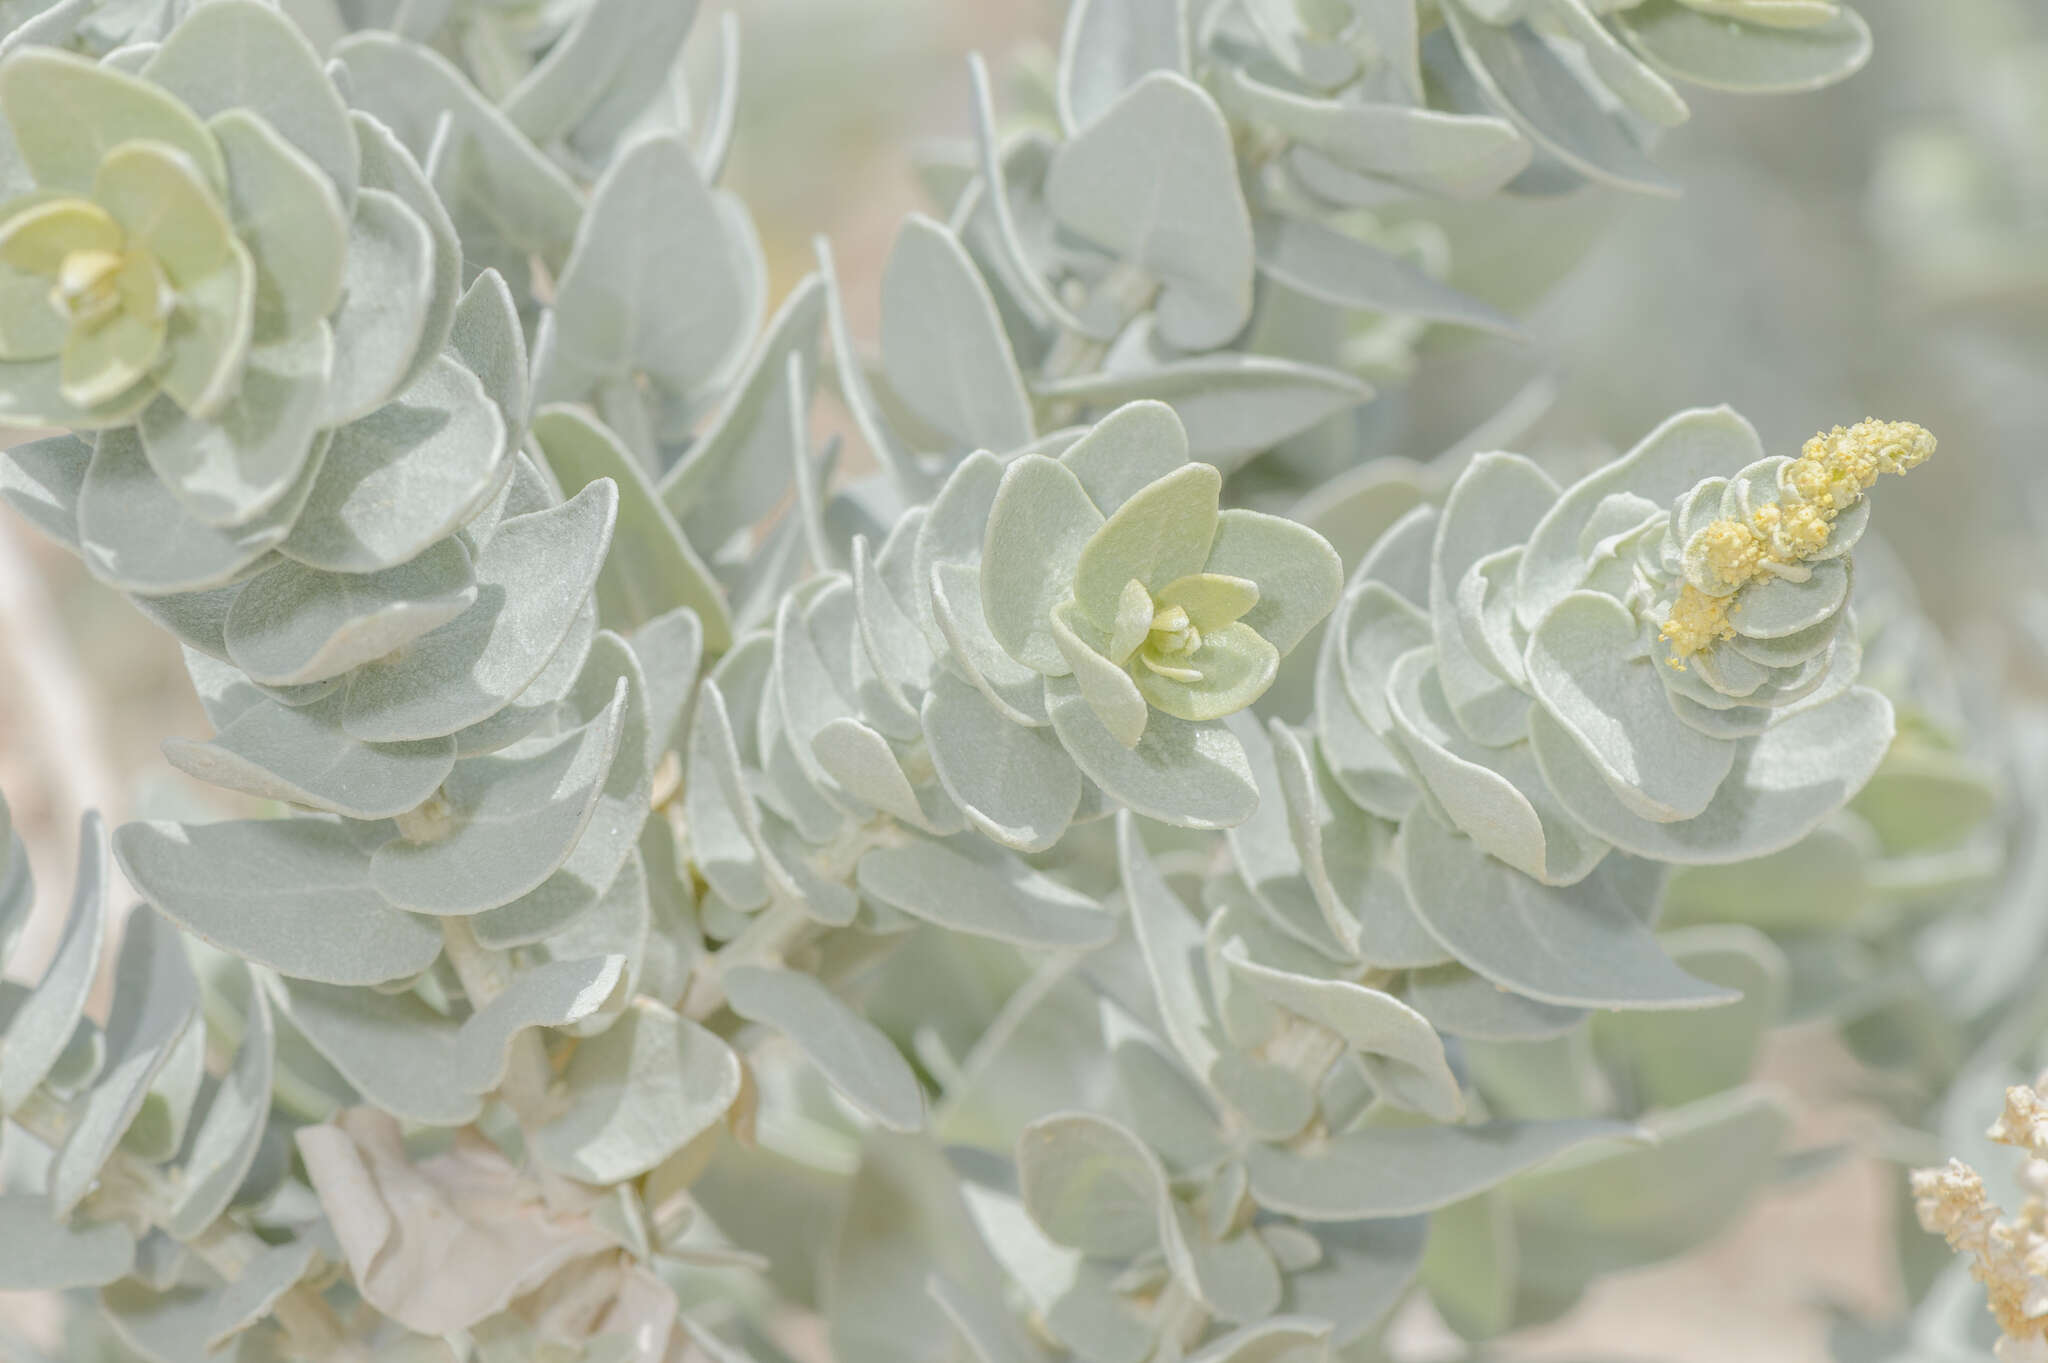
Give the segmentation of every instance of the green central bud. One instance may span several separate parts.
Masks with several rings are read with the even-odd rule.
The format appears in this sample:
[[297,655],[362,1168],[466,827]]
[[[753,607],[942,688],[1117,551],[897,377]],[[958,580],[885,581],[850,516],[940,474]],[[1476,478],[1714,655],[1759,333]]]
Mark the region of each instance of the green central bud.
[[1201,634],[1192,624],[1186,610],[1177,604],[1159,610],[1154,614],[1147,640],[1147,651],[1168,656],[1183,657],[1193,653],[1201,646]]
[[103,323],[119,312],[122,306],[120,278],[125,262],[122,253],[105,249],[87,248],[68,251],[60,264],[50,296],[53,307],[75,324],[90,327]]

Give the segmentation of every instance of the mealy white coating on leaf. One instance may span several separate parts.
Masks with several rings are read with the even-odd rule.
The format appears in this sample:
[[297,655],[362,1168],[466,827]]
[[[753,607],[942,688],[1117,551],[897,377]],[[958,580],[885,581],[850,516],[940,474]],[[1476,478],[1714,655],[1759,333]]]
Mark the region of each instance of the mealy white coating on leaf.
[[639,1000],[605,1033],[580,1045],[563,1078],[566,1110],[532,1135],[534,1153],[546,1168],[591,1183],[615,1183],[647,1171],[720,1120],[742,1091],[741,1063],[727,1044],[699,1025],[648,1000]]
[[844,1096],[875,1121],[894,1131],[920,1130],[925,1123],[924,1097],[916,1076],[886,1035],[813,977],[799,972],[747,966],[725,972],[723,980],[732,1008],[743,1017],[768,1025],[788,1036]]
[[[392,903],[412,911],[442,915],[472,914],[503,905],[539,887],[571,857],[603,798],[633,697],[629,681],[620,677],[607,708],[574,731],[557,738],[536,739],[501,753],[459,761],[441,787],[436,806],[428,812],[427,841],[402,836],[382,844],[371,857],[371,884]],[[628,779],[644,779],[637,770]]]
[[1059,223],[1160,281],[1161,292],[1153,307],[1156,323],[1165,339],[1184,350],[1207,350],[1226,344],[1251,317],[1254,262],[1251,219],[1239,183],[1229,126],[1212,98],[1199,86],[1176,72],[1154,69],[1056,150],[1045,183],[1046,200]]
[[106,916],[107,849],[105,828],[97,813],[88,813],[81,818],[77,871],[72,901],[57,948],[37,985],[4,1025],[4,1044],[0,1044],[0,1114],[18,1109],[48,1076],[81,1019],[98,964]]
[[[882,277],[881,354],[883,376],[899,399],[958,450],[1010,451],[1026,444],[1035,436],[1031,403],[992,296],[964,248],[942,224],[915,213],[900,228]],[[841,363],[857,363],[857,357],[845,357]]]
[[106,1057],[103,1069],[75,1111],[67,1135],[51,1167],[49,1189],[52,1209],[60,1216],[68,1215],[94,1186],[100,1172],[145,1101],[150,1088],[188,1026],[194,1025],[199,1005],[197,986],[180,944],[176,926],[148,912],[130,915],[118,958],[114,994],[105,1030]]
[[1254,1146],[1247,1155],[1253,1194],[1263,1206],[1311,1221],[1340,1221],[1408,1215],[1434,1210],[1473,1195],[1581,1146],[1633,1137],[1636,1131],[1627,1124],[1599,1119],[1525,1123],[1504,1122],[1462,1126],[1375,1127],[1336,1137],[1316,1153],[1300,1153],[1275,1146]]
[[349,736],[341,728],[342,699],[338,694],[300,708],[263,698],[239,714],[207,743],[174,738],[164,740],[163,754],[173,766],[204,781],[263,799],[272,799],[365,820],[391,818],[411,810],[433,795],[456,763],[456,746],[452,737],[371,746]]
[[287,556],[314,568],[347,573],[372,573],[409,561],[467,521],[498,486],[507,469],[504,419],[474,374],[442,356],[412,386],[370,414],[336,430],[280,550]]
[[123,1278],[135,1267],[136,1237],[120,1223],[82,1218],[70,1223],[58,1220],[46,1195],[13,1191],[0,1197],[0,1288],[12,1292],[54,1291],[103,1285]]
[[339,821],[298,818],[183,826],[167,823],[131,823],[115,831],[114,849],[129,880],[159,911],[197,936],[233,954],[291,976],[339,984],[370,985],[417,975],[440,955],[441,936],[428,922],[398,910],[370,887],[370,858]]
[[1485,855],[1476,843],[1450,829],[1428,810],[1420,810],[1403,824],[1401,836],[1403,870],[1418,917],[1458,960],[1501,986],[1543,1002],[1570,1006],[1655,1009],[1708,1007],[1731,999],[1730,992],[1696,979],[1671,963],[1647,925],[1650,904],[1637,902],[1641,877],[1628,874],[1614,858],[1576,886],[1562,889],[1539,884]]
[[1088,898],[1040,874],[1006,852],[977,846],[972,842],[944,843],[919,839],[902,846],[871,849],[860,860],[857,878],[861,891],[908,913],[954,930],[1024,945],[1079,947],[1102,945],[1115,933],[1115,921]]
[[395,657],[379,660],[350,675],[344,726],[354,735],[370,742],[396,742],[445,734],[484,720],[512,702],[543,670],[562,644],[597,578],[617,510],[616,485],[601,478],[561,506],[505,521],[476,558],[479,603],[450,623],[418,639]]

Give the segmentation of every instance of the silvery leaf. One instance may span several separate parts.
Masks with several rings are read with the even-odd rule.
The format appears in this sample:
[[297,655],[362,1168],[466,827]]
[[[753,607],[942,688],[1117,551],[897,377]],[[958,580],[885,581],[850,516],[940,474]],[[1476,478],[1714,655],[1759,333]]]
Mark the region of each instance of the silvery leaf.
[[1252,225],[1239,183],[1230,129],[1219,108],[1204,90],[1176,72],[1153,70],[1056,150],[1044,185],[1048,205],[1060,224],[1158,279],[1162,287],[1154,314],[1161,336],[1183,350],[1208,350],[1225,344],[1244,327],[1251,314],[1253,262]]
[[188,1027],[172,1048],[141,1105],[119,1141],[122,1150],[140,1159],[157,1164],[170,1159],[181,1148],[206,1072],[206,1029],[202,1026]]
[[1532,720],[1532,747],[1546,779],[1575,817],[1624,852],[1679,864],[1726,864],[1765,855],[1795,843],[1845,803],[1874,773],[1894,734],[1891,703],[1871,689],[1855,686],[1839,697],[1792,712],[1758,738],[1741,742],[1733,768],[1699,816],[1674,823],[1654,823],[1637,817],[1615,797],[1605,779],[1583,755],[1576,741],[1539,711]]
[[1615,799],[1643,819],[1664,823],[1693,818],[1705,809],[1731,771],[1739,747],[1733,742],[1711,737],[1682,722],[1665,699],[1661,660],[1628,656],[1640,633],[1634,614],[1614,598],[1595,592],[1576,592],[1559,602],[1532,634],[1527,656],[1531,685],[1548,718],[1579,747],[1581,759],[1599,772]]
[[1028,946],[1097,947],[1113,936],[1116,922],[1090,899],[1034,871],[1013,856],[982,845],[977,837],[944,843],[920,839],[895,847],[878,847],[861,856],[856,879],[862,892],[895,908],[948,929]]
[[401,656],[369,664],[350,675],[344,723],[350,733],[369,742],[397,742],[446,734],[486,719],[512,702],[542,671],[565,640],[598,575],[617,510],[616,486],[600,479],[560,506],[505,521],[476,558],[478,604],[450,623],[416,640]]
[[184,1162],[184,1185],[165,1227],[176,1239],[188,1240],[204,1230],[224,1212],[249,1171],[263,1137],[272,1100],[276,1044],[267,993],[251,985],[244,1014],[242,1038],[228,1070],[216,1088]]
[[568,635],[537,678],[528,684],[509,705],[483,720],[455,731],[457,755],[464,758],[497,751],[528,737],[555,718],[558,705],[577,681],[597,633],[595,601],[587,600],[570,624]]
[[1187,73],[1191,64],[1185,7],[1174,0],[1077,0],[1068,9],[1062,36],[1056,83],[1060,120],[1069,135],[1093,123],[1128,89],[1147,73],[1159,69]]
[[503,1082],[514,1039],[529,1029],[539,1027],[567,1027],[591,1016],[616,997],[627,966],[623,957],[614,955],[548,961],[518,972],[503,991],[463,1022],[456,1040],[453,1062],[460,1084],[474,1093],[490,1092]]
[[1367,1056],[1388,1100],[1439,1121],[1453,1121],[1462,1114],[1464,1106],[1458,1083],[1445,1060],[1442,1040],[1421,1014],[1388,994],[1350,981],[1299,974],[1251,959],[1241,938],[1225,945],[1222,959],[1267,1001],[1337,1033],[1353,1050]]
[[99,1172],[144,1103],[151,1086],[199,1011],[198,989],[182,949],[176,928],[150,912],[129,916],[118,959],[113,997],[105,1029],[106,1061],[97,1080],[78,1105],[64,1141],[50,1169],[50,1205],[58,1216],[67,1216],[97,1181]]
[[1172,406],[1186,430],[1189,456],[1231,470],[1255,455],[1373,397],[1373,388],[1354,376],[1335,370],[1264,355],[1218,354],[1139,370],[1082,376],[1043,383],[1034,390],[1041,403],[1073,403],[1097,409],[1153,398]]
[[1172,1215],[1164,1172],[1154,1155],[1127,1130],[1104,1118],[1079,1112],[1048,1115],[1025,1127],[1017,1141],[1016,1162],[1022,1202],[1034,1221],[1051,1240],[1095,1258],[1130,1259],[1160,1243],[1163,1217]]
[[532,420],[533,434],[565,493],[574,493],[598,478],[610,479],[619,490],[619,524],[612,550],[600,572],[596,589],[601,619],[611,628],[630,631],[671,610],[686,607],[696,612],[705,629],[707,647],[722,653],[731,643],[731,617],[721,589],[676,524],[637,461],[611,431],[575,408],[557,405],[542,408]]
[[1331,1343],[1346,1347],[1388,1316],[1414,1280],[1423,1255],[1425,1238],[1434,1236],[1434,1223],[1414,1217],[1345,1223],[1323,1223],[1312,1228],[1321,1253],[1314,1264],[1291,1269],[1286,1276],[1282,1309],[1289,1314],[1306,1316],[1332,1324]]
[[262,699],[242,712],[208,743],[174,738],[164,739],[163,752],[173,766],[202,780],[263,799],[273,799],[364,820],[391,818],[414,808],[433,795],[454,766],[457,748],[452,737],[379,745],[366,744],[347,735],[341,727],[343,700],[339,694],[300,708]]
[[345,204],[354,197],[360,160],[343,101],[322,70],[320,56],[295,25],[282,21],[276,9],[246,0],[211,4],[182,18],[143,67],[142,74],[175,95],[203,119],[230,109],[247,109],[260,116],[325,173]]
[[1782,1099],[1766,1090],[1738,1089],[1646,1120],[1644,1130],[1653,1140],[1648,1146],[1609,1150],[1563,1168],[1519,1180],[1510,1188],[1518,1234],[1525,1244],[1522,1269],[1526,1290],[1542,1299],[1569,1302],[1592,1275],[1628,1265],[1651,1263],[1701,1243],[1733,1219],[1759,1189],[1787,1137],[1791,1117]]
[[741,1092],[741,1065],[731,1049],[713,1033],[653,1002],[638,999],[609,1030],[580,1044],[563,1078],[567,1110],[532,1135],[534,1153],[548,1169],[589,1183],[614,1183],[645,1172],[719,1121]]
[[472,914],[503,905],[538,887],[570,857],[602,799],[631,701],[631,683],[621,677],[605,710],[579,728],[558,738],[535,740],[502,753],[459,761],[443,784],[430,818],[429,841],[401,837],[383,844],[371,857],[371,883],[388,901],[413,911],[436,914]]
[[925,1123],[924,1095],[915,1075],[887,1036],[812,976],[792,971],[745,966],[726,971],[722,977],[731,1006],[741,1016],[772,1027],[788,1036],[843,1096],[885,1128],[907,1132],[921,1130]]
[[795,438],[789,427],[790,408],[785,387],[791,354],[803,356],[803,374],[815,375],[819,326],[827,305],[825,284],[817,277],[806,277],[785,298],[744,369],[710,424],[658,484],[662,499],[686,535],[714,550],[739,528],[759,522],[788,491],[788,451]]
[[1052,612],[1072,591],[1075,567],[1083,550],[1105,521],[1078,478],[1062,463],[1037,455],[1027,455],[1007,467],[987,515],[985,548],[980,576],[982,610],[993,635],[1011,657],[1046,675],[1064,675],[1071,667],[1052,637]]
[[662,87],[697,14],[696,0],[604,0],[581,8],[564,34],[501,101],[507,118],[540,146],[564,136],[588,159],[601,159]]
[[[297,338],[335,311],[343,296],[351,203],[306,155],[267,121],[243,109],[231,109],[212,118],[208,126],[219,142],[229,168],[228,200],[240,239],[250,252],[256,268],[257,294],[253,336],[259,343]],[[353,152],[353,135],[343,117],[335,125]]]
[[1077,477],[1091,500],[1106,517],[1115,513],[1140,490],[1173,473],[1188,461],[1188,437],[1172,407],[1158,401],[1136,401],[1120,406],[1101,419],[1058,455],[1058,461]]
[[1676,184],[1650,160],[1624,125],[1607,112],[1544,40],[1522,24],[1499,26],[1472,18],[1460,3],[1447,6],[1444,13],[1463,59],[1487,100],[1516,123],[1537,145],[1575,171],[1600,183],[1661,194],[1677,193]]
[[924,699],[921,714],[922,731],[936,777],[972,824],[986,836],[1021,851],[1042,851],[1054,845],[1072,821],[1081,797],[1082,778],[1050,729],[1019,726],[995,709],[981,692],[951,674],[941,673]]
[[1647,122],[1665,127],[1675,127],[1688,119],[1690,110],[1675,90],[1610,31],[1584,0],[1547,0],[1548,13],[1570,39],[1578,44],[1589,69],[1622,106]]
[[682,401],[695,400],[717,384],[758,322],[759,299],[750,284],[751,245],[705,181],[686,142],[678,136],[662,135],[638,140],[608,168],[596,185],[554,297],[553,341],[536,376],[540,397],[548,401],[580,399],[602,382],[642,374]]
[[75,1288],[99,1286],[123,1278],[133,1270],[136,1250],[135,1236],[117,1221],[82,1221],[67,1224],[54,1214],[50,1201],[43,1195],[15,1191],[0,1197],[0,1286],[9,1292],[62,1291]]
[[1214,1105],[1196,1082],[1151,1039],[1132,1035],[1116,1041],[1112,1048],[1120,1103],[1128,1110],[1131,1128],[1175,1176],[1206,1171],[1220,1164],[1230,1150]]
[[1555,604],[1584,583],[1587,569],[1580,537],[1603,498],[1625,492],[1655,505],[1669,505],[1704,479],[1747,467],[1763,457],[1762,439],[1744,418],[1725,407],[1684,411],[1664,421],[1622,457],[1567,488],[1530,533],[1516,576],[1516,619],[1523,629],[1533,630]]
[[1205,571],[1256,580],[1260,597],[1241,620],[1282,654],[1290,652],[1334,609],[1343,587],[1343,564],[1332,547],[1312,530],[1292,520],[1235,506],[1220,511]]
[[77,869],[72,900],[59,942],[38,983],[0,1028],[5,1042],[0,1047],[0,1113],[16,1111],[50,1073],[76,1029],[83,1012],[98,964],[106,916],[107,843],[104,825],[96,813],[88,812],[81,818]]
[[315,817],[189,825],[150,822],[125,825],[114,834],[114,850],[127,877],[158,910],[201,939],[231,953],[293,977],[337,984],[369,985],[417,975],[440,955],[441,935],[431,923],[396,909],[370,886],[370,860],[344,824]]
[[239,1276],[211,1301],[209,1344],[216,1349],[269,1316],[278,1299],[307,1275],[320,1251],[314,1244],[304,1240],[272,1246],[256,1253],[242,1268]]
[[679,608],[650,620],[630,636],[629,644],[646,679],[649,742],[646,754],[650,777],[669,751],[680,751],[681,741],[677,731],[696,691],[705,650],[703,625],[693,610]]
[[1734,22],[1667,0],[1652,0],[1638,8],[1614,13],[1614,21],[1632,46],[1655,67],[1676,78],[1713,89],[1752,93],[1796,92],[1821,88],[1852,75],[1867,62],[1873,47],[1869,27],[1856,11],[1844,5],[1821,24],[1791,28]]
[[454,358],[477,377],[505,422],[507,449],[520,448],[531,403],[528,352],[516,304],[503,277],[494,270],[484,270],[460,298],[450,324],[448,348]]
[[401,1119],[433,1126],[458,1126],[475,1119],[482,1105],[476,1095],[451,1082],[458,1026],[411,993],[394,993],[301,981],[279,984],[279,1003],[306,1040],[370,1102]]
[[1287,735],[1277,742],[1244,711],[1226,721],[1245,749],[1261,797],[1252,817],[1228,830],[1227,837],[1240,874],[1252,892],[1284,930],[1333,961],[1356,959],[1360,927],[1339,901],[1317,847],[1302,848],[1293,832],[1289,794],[1276,761],[1276,747],[1286,745],[1291,778],[1300,776],[1299,764],[1306,757]]
[[79,491],[76,523],[86,564],[103,582],[142,594],[180,593],[221,586],[243,573],[284,541],[313,487],[317,458],[285,497],[256,519],[232,528],[211,527],[190,514],[151,470],[136,428],[102,431]]
[[941,1274],[934,1274],[927,1289],[969,1346],[977,1363],[1045,1363],[1045,1354],[1007,1305],[999,1301],[986,1301]]
[[[1216,1240],[1206,1239],[1190,1208],[1176,1203],[1167,1207],[1171,1221],[1165,1243],[1167,1259],[1179,1284],[1212,1309],[1220,1321],[1234,1323],[1264,1320],[1278,1308],[1283,1292],[1280,1272],[1261,1237],[1247,1229]],[[1328,1329],[1325,1321],[1302,1324],[1320,1338]],[[1233,1356],[1256,1357],[1255,1352]]]
[[[1576,1027],[1587,1016],[1584,1010],[1543,1003],[1504,989],[1463,966],[1446,964],[1412,971],[1407,978],[1406,995],[1408,1002],[1440,1031],[1448,1035],[1480,1041],[1534,1041],[1560,1036]],[[1642,1020],[1630,1013],[1630,1023]]]
[[1317,1222],[1406,1216],[1445,1207],[1581,1147],[1636,1136],[1636,1130],[1625,1123],[1593,1120],[1457,1126],[1371,1127],[1334,1137],[1316,1153],[1303,1153],[1277,1146],[1255,1145],[1247,1153],[1252,1195],[1262,1207]]
[[463,236],[465,251],[476,263],[504,267],[500,260],[483,258],[485,251],[515,245],[540,255],[551,268],[560,269],[581,217],[581,197],[573,182],[476,91],[453,65],[430,50],[385,32],[356,32],[336,45],[332,53],[346,71],[354,104],[384,121],[415,156],[424,158],[444,117],[450,121],[446,136],[453,144],[436,178]]
[[342,573],[369,573],[402,564],[453,532],[476,511],[504,475],[506,449],[504,420],[476,377],[446,356],[436,359],[417,383],[370,415],[336,430],[296,521],[280,547],[286,555],[310,567]]
[[1593,1020],[1592,1037],[1599,1054],[1623,1078],[1619,1084],[1629,1101],[1642,1108],[1671,1108],[1711,1097],[1748,1079],[1765,1032],[1780,1021],[1789,970],[1782,952],[1758,931],[1741,925],[1723,923],[1667,933],[1662,939],[1667,952],[1690,974],[1741,992],[1740,1001],[1695,1016],[1629,1017],[1627,1026],[1617,1025],[1621,1014],[1603,1014]]
[[1674,873],[1667,891],[1663,924],[1673,927],[1702,923],[1736,922],[1773,933],[1791,935],[1830,933],[1844,928],[1873,903],[1872,871],[1884,853],[1872,830],[1850,812],[1824,823],[1795,844],[1774,853],[1729,865],[1685,867]]
[[325,680],[390,653],[460,615],[478,596],[469,552],[451,537],[398,567],[367,574],[329,574],[292,562],[282,562],[257,575],[235,596],[221,627],[227,657],[257,682],[285,687]]
[[45,535],[75,550],[79,547],[77,506],[93,451],[93,443],[75,434],[62,434],[11,446],[0,458],[0,497]]
[[1331,1323],[1322,1319],[1277,1317],[1232,1331],[1189,1356],[1190,1363],[1324,1363],[1329,1357]]
[[327,323],[316,319],[302,335],[251,349],[235,398],[208,420],[190,417],[165,395],[144,408],[137,427],[148,462],[190,516],[210,526],[230,527],[248,524],[283,501],[302,501],[301,478],[321,447],[319,407],[336,357]]
[[1299,292],[1346,308],[1401,314],[1508,335],[1518,334],[1518,323],[1498,309],[1437,280],[1397,254],[1340,232],[1311,219],[1283,215],[1264,218],[1258,223],[1258,265],[1267,276]]
[[877,730],[852,717],[842,716],[826,722],[811,738],[811,753],[834,783],[855,798],[918,829],[943,837],[959,831],[964,820],[942,788],[927,784],[914,787],[890,741]]
[[685,761],[684,806],[692,862],[715,891],[740,910],[751,910],[767,903],[771,887],[763,869],[773,864],[763,845],[758,812],[746,783],[722,690],[715,680],[707,679],[700,690],[688,738]]
[[1034,317],[1048,318],[1064,328],[1101,342],[1114,338],[1112,319],[1081,318],[1068,308],[1048,282],[1020,228],[1007,179],[1007,160],[999,149],[988,68],[978,52],[968,54],[976,158],[982,185],[980,202],[988,205],[994,226],[991,252],[999,262],[995,273],[1023,288],[1020,304]]
[[1532,529],[1557,493],[1556,485],[1532,462],[1515,454],[1483,453],[1474,458],[1454,484],[1438,523],[1430,570],[1428,605],[1436,649],[1436,672],[1444,693],[1462,728],[1480,742],[1499,747],[1521,737],[1526,697],[1487,667],[1465,641],[1456,592],[1467,571],[1497,549],[1518,541]]
[[1259,795],[1240,742],[1223,725],[1188,722],[1156,710],[1151,712],[1139,744],[1130,748],[1108,731],[1070,678],[1051,678],[1046,683],[1048,711],[1060,741],[1085,776],[1130,810],[1166,823],[1193,828],[1223,828],[1244,821],[1255,809]]
[[[1006,452],[1028,444],[1034,436],[1031,403],[988,287],[957,239],[942,224],[915,213],[900,228],[882,277],[881,360],[890,389],[916,416],[944,437],[955,452],[979,449]],[[857,364],[857,357],[842,356],[840,362]]]
[[1298,149],[1321,154],[1342,173],[1374,177],[1425,192],[1460,199],[1483,199],[1496,192],[1527,168],[1530,146],[1504,119],[1392,104],[1360,103],[1345,98],[1319,99],[1294,94],[1231,68],[1222,75],[1221,96],[1245,117],[1276,129],[1294,140]]
[[1136,820],[1130,813],[1120,813],[1117,825],[1118,868],[1129,903],[1132,923],[1168,1039],[1197,1077],[1208,1079],[1219,1058],[1218,1030],[1209,1005],[1203,929],[1162,877],[1139,836]]
[[1699,1008],[1730,1001],[1731,992],[1694,978],[1673,964],[1645,925],[1651,904],[1632,902],[1645,894],[1641,875],[1614,856],[1576,886],[1564,890],[1540,885],[1485,855],[1474,841],[1456,834],[1426,809],[1419,809],[1403,826],[1399,842],[1404,870],[1417,913],[1427,928],[1465,965],[1503,987],[1544,1002],[1567,1006],[1646,1009]]
[[[422,164],[385,124],[361,112],[350,113],[362,159],[362,185],[385,192],[399,199],[426,227],[434,249],[430,274],[431,295],[420,330],[420,340],[394,386],[399,391],[416,384],[449,337],[462,296],[466,274],[462,241],[446,207]],[[508,426],[516,428],[524,410],[508,418]]]
[[426,332],[435,298],[435,241],[427,223],[398,195],[381,189],[365,189],[358,197],[350,229],[341,308],[334,314],[335,357],[332,375],[324,391],[320,425],[333,427],[368,416],[401,387],[414,369],[414,358],[435,339]]

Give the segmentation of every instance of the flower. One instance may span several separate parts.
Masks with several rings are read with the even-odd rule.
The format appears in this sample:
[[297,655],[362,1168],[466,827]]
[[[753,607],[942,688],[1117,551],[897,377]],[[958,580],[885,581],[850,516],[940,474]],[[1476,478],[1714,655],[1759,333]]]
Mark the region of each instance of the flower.
[[1807,441],[1799,458],[1777,468],[1776,499],[1741,505],[1692,533],[1684,545],[1685,582],[1664,618],[1658,637],[1669,645],[1669,666],[1683,671],[1687,660],[1738,634],[1732,615],[1741,609],[1743,589],[1765,578],[1807,582],[1810,563],[1848,547],[1831,538],[1838,517],[1857,505],[1881,473],[1901,474],[1923,463],[1936,449],[1935,437],[1915,423],[1865,420],[1847,429],[1838,426]]
[[[2026,1201],[2016,1216],[2002,1219],[2001,1209],[1990,1201],[1978,1172],[1959,1160],[1951,1159],[1946,1166],[1913,1171],[1909,1178],[1917,1216],[1924,1230],[1943,1235],[1953,1250],[1971,1257],[1971,1275],[1986,1287],[1987,1303],[2003,1334],[1994,1352],[2001,1363],[2040,1363],[2048,1358],[2048,1202],[2037,1194]],[[2042,1148],[2048,1098],[2033,1088],[2018,1085],[2007,1090],[2004,1112],[1990,1130],[1993,1139],[2036,1153]],[[2040,1171],[2031,1159],[2022,1179],[2023,1185],[2038,1186]]]
[[1282,518],[1242,509],[1219,509],[1223,475],[1212,465],[1187,460],[1184,432],[1168,407],[1140,402],[1114,412],[1058,459],[1027,453],[1006,468],[988,520],[981,581],[984,612],[999,643],[1013,658],[1049,678],[1072,676],[1102,724],[1128,749],[1142,741],[1152,709],[1197,724],[1220,719],[1251,706],[1272,685],[1281,659],[1329,611],[1342,588],[1342,562],[1315,532]]

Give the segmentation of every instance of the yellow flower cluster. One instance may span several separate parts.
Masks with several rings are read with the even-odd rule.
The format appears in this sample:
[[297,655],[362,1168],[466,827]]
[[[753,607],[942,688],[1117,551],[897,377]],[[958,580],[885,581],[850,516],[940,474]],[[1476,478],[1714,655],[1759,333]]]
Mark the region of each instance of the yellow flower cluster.
[[1697,531],[1693,541],[1716,576],[1733,589],[1718,596],[1686,583],[1658,635],[1670,646],[1670,665],[1682,669],[1686,659],[1735,633],[1729,614],[1739,607],[1738,589],[1763,576],[1812,559],[1826,547],[1836,517],[1859,501],[1882,473],[1902,473],[1925,461],[1937,448],[1933,435],[1914,423],[1865,420],[1847,428],[1838,426],[1805,442],[1800,457],[1780,470],[1781,500],[1756,507],[1748,519],[1722,518]]
[[2022,1149],[2028,1156],[2020,1181],[2031,1193],[2018,1215],[2007,1220],[1988,1198],[1981,1177],[1967,1165],[1953,1158],[1945,1167],[1916,1170],[1910,1180],[1917,1216],[1924,1230],[1944,1235],[1952,1249],[1972,1256],[1972,1275],[1986,1287],[1988,1305],[2004,1334],[1995,1353],[2002,1363],[2035,1363],[2048,1356],[2048,1099],[2035,1089],[2017,1085],[2007,1090],[2005,1111],[1988,1132],[1992,1139]]

